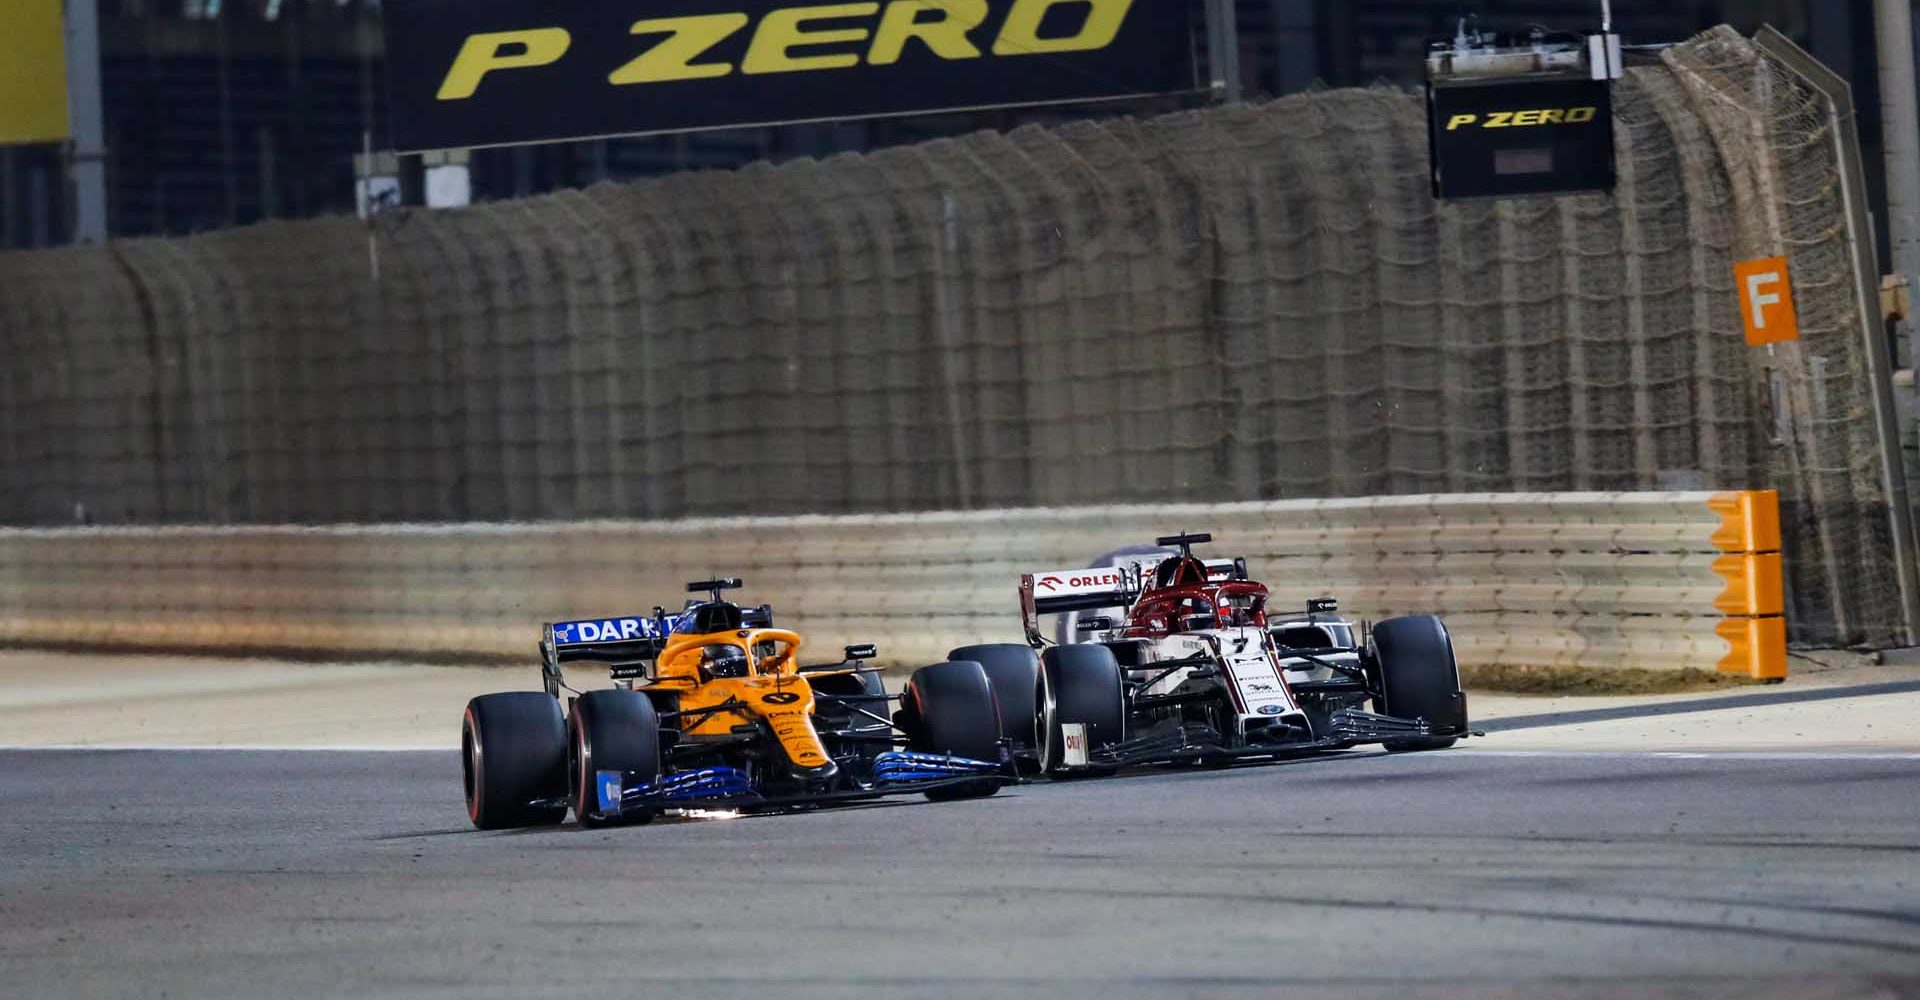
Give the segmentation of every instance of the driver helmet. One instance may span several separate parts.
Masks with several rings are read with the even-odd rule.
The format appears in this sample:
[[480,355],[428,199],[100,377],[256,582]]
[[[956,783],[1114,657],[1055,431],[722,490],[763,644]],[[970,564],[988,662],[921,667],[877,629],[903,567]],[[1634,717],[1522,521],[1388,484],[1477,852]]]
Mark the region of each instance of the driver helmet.
[[740,647],[729,644],[714,644],[703,648],[701,666],[708,676],[719,678],[736,678],[750,676],[749,662],[745,652]]
[[1212,602],[1203,597],[1191,597],[1182,600],[1177,610],[1177,615],[1183,622],[1189,617],[1205,617],[1211,620],[1216,617],[1217,612]]

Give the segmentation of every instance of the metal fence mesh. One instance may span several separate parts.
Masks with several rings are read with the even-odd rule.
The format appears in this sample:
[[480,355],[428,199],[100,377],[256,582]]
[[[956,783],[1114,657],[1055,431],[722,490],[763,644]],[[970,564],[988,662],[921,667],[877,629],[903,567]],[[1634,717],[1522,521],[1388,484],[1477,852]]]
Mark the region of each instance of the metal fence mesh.
[[1868,343],[1861,337],[1857,283],[1846,230],[1846,204],[1831,106],[1817,90],[1731,32],[1712,33],[1670,53],[1667,61],[1690,92],[1732,182],[1735,259],[1785,255],[1792,269],[1801,339],[1751,354],[1759,385],[1773,396],[1769,407],[1776,447],[1769,449],[1766,473],[1781,492],[1792,597],[1790,609],[1804,635],[1831,641],[1885,642],[1894,639],[1898,588],[1885,483],[1868,379]]
[[[0,335],[8,360],[0,406],[0,520],[14,524],[443,522],[857,512],[1449,492],[1779,487],[1787,515],[1795,637],[1818,643],[1888,643],[1901,627],[1885,517],[1830,116],[1813,91],[1725,28],[1678,47],[1616,88],[1620,185],[1616,195],[1438,205],[1429,195],[1420,98],[1386,88],[1324,92],[1158,118],[984,134],[884,152],[598,187],[458,211],[382,216],[372,231],[345,218],[0,258]],[[1733,260],[1784,252],[1792,259],[1805,340],[1767,354],[1744,346],[1731,277]]]

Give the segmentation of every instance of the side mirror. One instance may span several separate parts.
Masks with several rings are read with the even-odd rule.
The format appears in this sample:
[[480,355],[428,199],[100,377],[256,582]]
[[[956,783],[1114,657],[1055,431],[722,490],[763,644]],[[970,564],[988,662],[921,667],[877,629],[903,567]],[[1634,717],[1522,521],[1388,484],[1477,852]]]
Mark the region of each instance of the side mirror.
[[844,647],[845,658],[850,661],[861,661],[877,657],[877,647],[872,643],[850,645]]
[[1329,597],[1309,599],[1307,603],[1307,610],[1309,614],[1328,613],[1337,611],[1339,605],[1337,599]]
[[1086,632],[1107,631],[1113,629],[1113,618],[1106,616],[1094,616],[1076,620],[1075,631]]

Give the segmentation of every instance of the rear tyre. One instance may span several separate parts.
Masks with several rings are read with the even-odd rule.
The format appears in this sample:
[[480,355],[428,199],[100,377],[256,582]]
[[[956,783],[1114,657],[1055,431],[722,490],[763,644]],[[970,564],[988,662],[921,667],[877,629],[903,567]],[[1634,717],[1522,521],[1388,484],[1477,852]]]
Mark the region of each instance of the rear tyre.
[[1023,776],[1041,772],[1048,749],[1048,728],[1043,724],[1048,710],[1046,689],[1042,681],[1039,658],[1033,649],[1023,644],[1004,643],[972,645],[956,648],[949,653],[949,661],[977,661],[987,673],[998,707],[1001,732],[1011,740],[1016,766]]
[[632,772],[631,779],[648,783],[658,777],[660,754],[659,721],[651,700],[642,693],[618,689],[597,689],[584,693],[574,701],[567,760],[571,803],[576,820],[583,826],[648,823],[653,817],[653,810],[632,810],[615,817],[599,817],[598,771]]
[[[910,749],[920,752],[953,755],[992,763],[1001,760],[999,711],[994,699],[994,689],[984,667],[974,660],[930,665],[913,672],[902,697],[908,728]],[[992,777],[926,792],[930,800],[941,801],[991,796],[1002,786],[999,777]]]
[[[1460,685],[1456,661],[1449,634],[1439,618],[1428,614],[1387,619],[1373,626],[1371,638],[1383,696],[1379,711],[1396,717],[1423,719],[1434,729],[1458,734],[1466,731],[1468,724],[1466,697]],[[1392,753],[1442,749],[1454,745],[1458,736],[1389,741],[1383,746]]]
[[1126,737],[1126,713],[1124,676],[1112,651],[1103,645],[1084,644],[1051,647],[1042,654],[1043,682],[1054,707],[1046,724],[1050,730],[1043,770],[1057,780],[1084,777],[1101,777],[1116,774],[1118,767],[1065,769],[1064,724],[1084,724],[1089,752],[1124,741]]
[[565,819],[566,805],[533,805],[537,802],[563,801],[567,793],[567,732],[558,701],[544,692],[510,692],[477,696],[466,705],[461,738],[465,797],[470,819],[478,829],[501,829],[558,824]]

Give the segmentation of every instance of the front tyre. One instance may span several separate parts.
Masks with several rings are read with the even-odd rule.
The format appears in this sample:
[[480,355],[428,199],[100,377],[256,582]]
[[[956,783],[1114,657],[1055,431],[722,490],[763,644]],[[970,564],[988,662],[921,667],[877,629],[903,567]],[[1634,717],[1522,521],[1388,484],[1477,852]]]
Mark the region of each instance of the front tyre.
[[490,830],[558,824],[564,820],[567,806],[550,804],[563,801],[567,792],[567,730],[558,701],[543,692],[510,692],[479,696],[469,701],[464,714],[461,739],[465,799],[471,822],[479,829]]
[[1041,772],[1048,749],[1049,728],[1046,723],[1051,707],[1042,677],[1039,658],[1031,647],[1015,643],[996,643],[959,647],[949,652],[948,661],[977,661],[987,673],[998,708],[1001,731],[1011,742],[1016,765],[1023,776]]
[[648,823],[654,816],[651,809],[628,810],[615,817],[601,815],[597,784],[598,771],[629,772],[632,779],[648,783],[659,777],[660,741],[658,718],[651,700],[642,693],[618,689],[597,689],[584,693],[574,701],[568,756],[569,785],[572,807],[577,821],[583,826]]
[[1042,657],[1044,681],[1053,703],[1052,717],[1046,721],[1050,729],[1044,771],[1056,779],[1109,776],[1117,771],[1117,766],[1066,768],[1063,725],[1076,723],[1084,725],[1088,752],[1125,741],[1127,715],[1124,676],[1112,650],[1102,645],[1080,644],[1047,648]]
[[[965,661],[936,664],[915,670],[902,695],[910,748],[918,752],[958,756],[981,761],[998,762],[1001,758],[1000,716],[990,679],[979,662]],[[989,796],[998,792],[1002,782],[996,777],[961,783],[925,793],[930,800],[941,801]]]
[[1388,619],[1373,626],[1371,638],[1382,694],[1380,711],[1386,715],[1426,721],[1433,730],[1455,734],[1449,736],[1384,742],[1385,748],[1392,753],[1441,749],[1452,746],[1468,727],[1467,707],[1449,634],[1439,618],[1428,614]]

